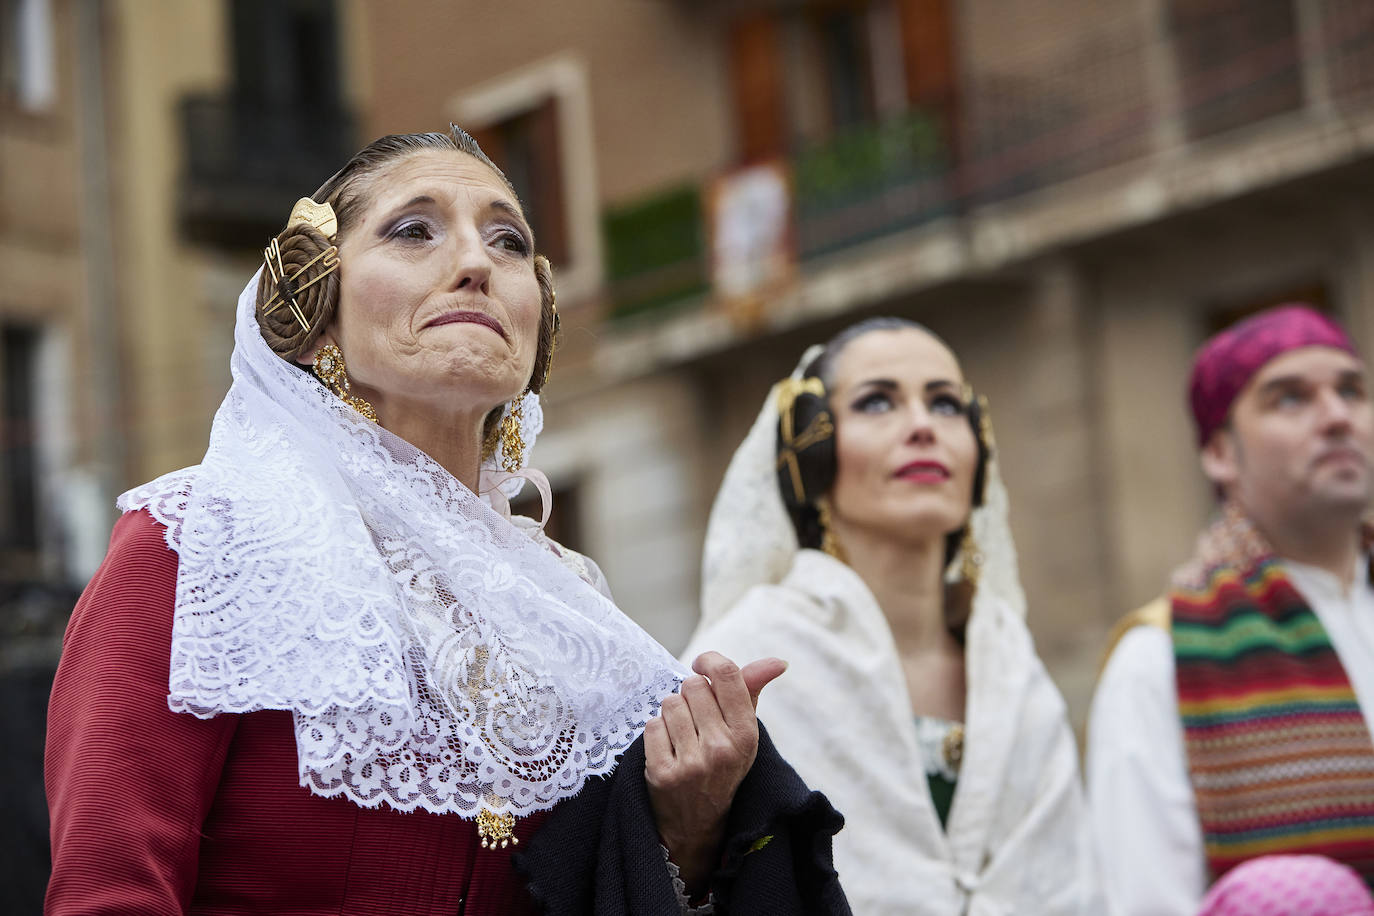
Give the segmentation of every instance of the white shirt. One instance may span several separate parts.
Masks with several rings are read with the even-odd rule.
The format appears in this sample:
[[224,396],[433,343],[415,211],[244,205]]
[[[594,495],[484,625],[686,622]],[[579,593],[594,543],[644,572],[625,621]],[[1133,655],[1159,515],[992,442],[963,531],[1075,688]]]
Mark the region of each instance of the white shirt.
[[[1106,665],[1092,701],[1086,756],[1087,785],[1098,858],[1112,913],[1116,916],[1194,916],[1209,885],[1203,836],[1189,775],[1176,691],[1174,649],[1171,634],[1155,626],[1138,626],[1124,635]],[[1321,622],[1348,675],[1368,726],[1374,733],[1374,593],[1363,562],[1356,585],[1348,591],[1331,572],[1285,560],[1288,577]]]

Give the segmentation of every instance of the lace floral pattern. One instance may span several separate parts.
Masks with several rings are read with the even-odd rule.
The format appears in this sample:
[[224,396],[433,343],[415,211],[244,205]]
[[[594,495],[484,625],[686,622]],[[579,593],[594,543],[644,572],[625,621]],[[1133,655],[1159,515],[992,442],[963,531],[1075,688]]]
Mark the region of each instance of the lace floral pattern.
[[[358,415],[310,377],[275,356],[257,333],[253,310],[256,277],[240,297],[231,367],[235,380],[215,419],[204,462],[130,491],[119,499],[121,510],[146,509],[167,528],[167,543],[180,554],[169,688],[169,708],[201,716],[287,708],[294,714],[301,782],[317,794],[346,797],[359,804],[475,816],[481,807],[522,817],[575,793],[589,776],[607,773],[686,672],[674,659],[598,590],[415,448]],[[526,423],[543,420],[526,405]]]

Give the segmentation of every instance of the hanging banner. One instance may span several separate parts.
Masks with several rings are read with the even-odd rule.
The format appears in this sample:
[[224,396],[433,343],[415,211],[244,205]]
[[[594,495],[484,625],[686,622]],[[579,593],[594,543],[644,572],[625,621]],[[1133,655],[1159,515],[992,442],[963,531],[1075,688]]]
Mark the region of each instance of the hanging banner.
[[708,188],[707,209],[710,244],[711,281],[716,299],[740,325],[751,326],[761,321],[769,303],[777,298],[794,279],[796,262],[792,222],[792,200],[789,171],[783,162],[771,162],[746,167],[716,178]]

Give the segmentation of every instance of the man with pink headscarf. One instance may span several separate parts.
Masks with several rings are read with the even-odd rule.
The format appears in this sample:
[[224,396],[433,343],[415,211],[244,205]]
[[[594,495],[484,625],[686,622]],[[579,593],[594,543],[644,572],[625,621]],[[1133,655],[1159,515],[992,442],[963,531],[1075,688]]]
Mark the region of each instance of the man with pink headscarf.
[[[1193,558],[1174,573],[1167,594],[1124,620],[1093,699],[1087,754],[1088,787],[1100,861],[1113,912],[1122,916],[1190,916],[1200,913],[1327,914],[1374,913],[1365,885],[1374,880],[1374,594],[1363,518],[1371,504],[1374,419],[1363,362],[1340,325],[1306,306],[1282,306],[1251,317],[1208,340],[1195,357],[1189,392],[1202,467],[1221,499],[1219,517],[1201,534]],[[1305,885],[1304,893],[1286,896],[1285,886]]]

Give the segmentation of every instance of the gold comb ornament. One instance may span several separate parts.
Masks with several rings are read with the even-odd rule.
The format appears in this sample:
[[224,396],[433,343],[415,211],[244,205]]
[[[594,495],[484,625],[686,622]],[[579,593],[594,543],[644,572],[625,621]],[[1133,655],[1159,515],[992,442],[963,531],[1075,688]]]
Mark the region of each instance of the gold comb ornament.
[[[264,250],[265,265],[276,286],[275,294],[263,305],[263,315],[270,315],[283,306],[288,308],[303,330],[309,330],[309,324],[296,298],[300,293],[319,282],[339,268],[337,245],[331,245],[288,276],[277,240],[275,236]],[[287,223],[288,227],[302,223],[311,226],[332,242],[337,232],[337,220],[331,205],[327,203],[317,203],[309,198],[302,198],[294,206]],[[301,279],[317,263],[321,266],[310,279]]]
[[331,241],[334,241],[337,231],[337,219],[332,207],[328,202],[318,203],[307,197],[297,201],[292,210],[287,224],[288,228],[298,223],[304,223],[314,228]]
[[781,381],[778,386],[777,400],[782,441],[777,460],[778,467],[788,466],[796,503],[806,503],[806,496],[801,476],[798,454],[807,448],[831,437],[834,433],[834,426],[828,412],[818,413],[800,434],[795,434],[793,422],[792,407],[803,393],[822,398],[825,394],[824,385],[821,379],[813,376],[805,379],[787,378]]

